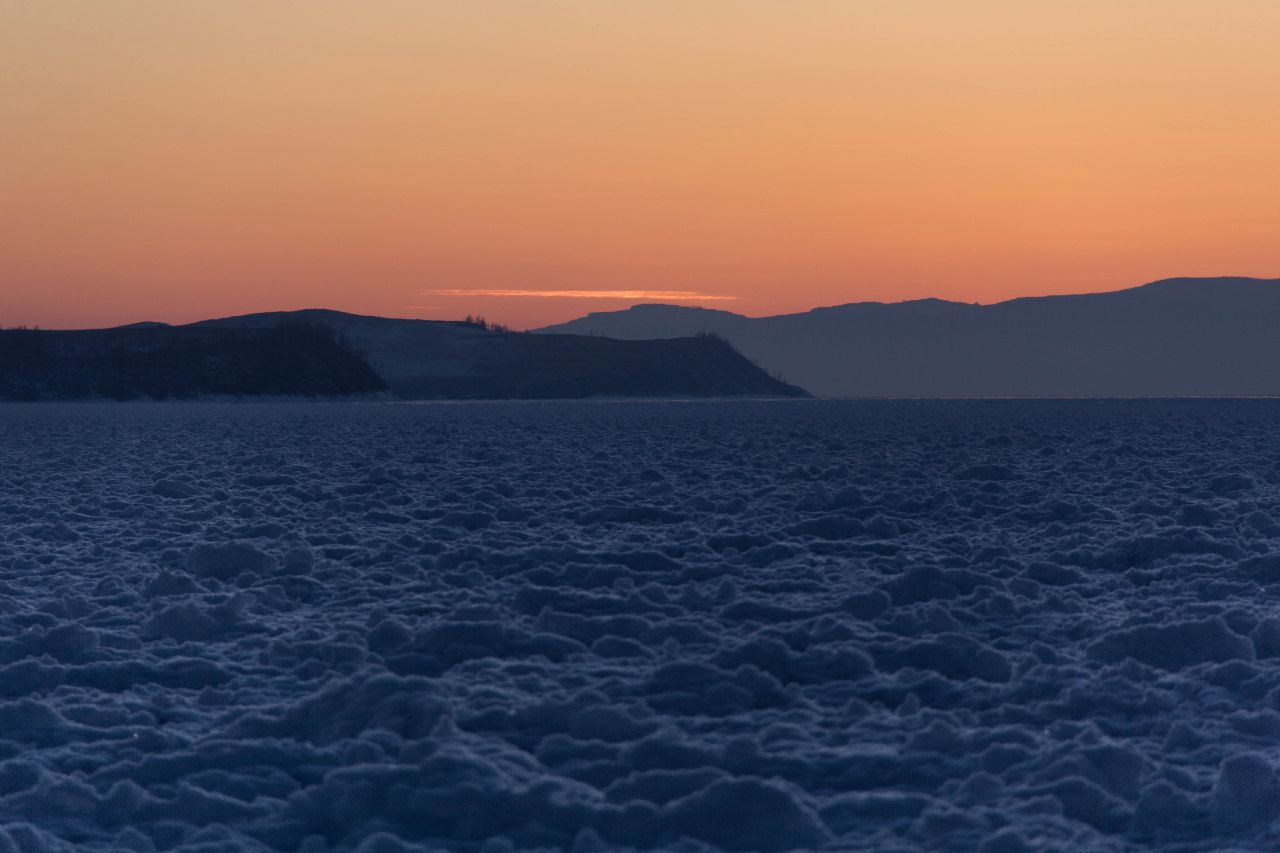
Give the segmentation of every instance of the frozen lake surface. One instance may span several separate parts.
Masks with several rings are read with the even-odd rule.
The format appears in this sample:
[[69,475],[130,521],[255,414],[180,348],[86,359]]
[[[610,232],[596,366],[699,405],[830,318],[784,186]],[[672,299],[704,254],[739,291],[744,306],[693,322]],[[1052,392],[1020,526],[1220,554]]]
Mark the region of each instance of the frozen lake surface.
[[0,850],[303,851],[706,849],[986,850],[1276,849],[1280,844],[1280,403],[1267,401],[918,403],[799,401],[698,403],[344,404],[87,404],[0,406]]

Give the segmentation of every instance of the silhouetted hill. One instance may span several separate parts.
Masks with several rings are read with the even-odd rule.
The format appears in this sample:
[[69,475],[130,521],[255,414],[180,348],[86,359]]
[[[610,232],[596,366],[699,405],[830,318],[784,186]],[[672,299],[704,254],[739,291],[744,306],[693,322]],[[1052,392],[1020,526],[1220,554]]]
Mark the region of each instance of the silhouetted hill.
[[376,370],[396,396],[407,399],[579,398],[601,396],[807,396],[806,392],[768,375],[722,339],[703,335],[674,340],[628,341],[573,335],[534,335],[491,330],[467,323],[369,317],[319,309],[269,313],[205,321],[197,325],[203,328],[267,328],[286,320],[322,324],[340,334]]
[[377,374],[329,328],[299,322],[249,329],[140,324],[112,329],[63,331],[20,329],[0,330],[0,399],[19,400],[99,398],[185,398],[210,395],[267,396],[291,395],[334,396],[383,392],[387,387]]
[[1166,280],[1131,289],[1107,293],[1024,298],[983,306],[929,299],[898,303],[856,303],[779,316],[750,318],[725,311],[662,305],[639,305],[623,311],[595,313],[539,332],[593,334],[628,339],[652,339],[708,332],[723,336],[747,356],[822,396],[887,397],[1084,396],[1280,396],[1280,280],[1216,278]]

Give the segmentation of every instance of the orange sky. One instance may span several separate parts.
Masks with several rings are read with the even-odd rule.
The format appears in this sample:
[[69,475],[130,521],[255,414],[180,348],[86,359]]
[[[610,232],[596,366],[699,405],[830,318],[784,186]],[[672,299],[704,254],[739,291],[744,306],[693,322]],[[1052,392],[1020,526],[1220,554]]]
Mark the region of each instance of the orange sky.
[[0,0],[0,325],[95,326],[149,319],[180,321],[259,310],[320,306],[387,315],[455,318],[471,312],[523,328],[644,301],[647,296],[762,315],[850,301],[934,296],[986,302],[1018,295],[1116,289],[1171,275],[1280,275],[1280,4],[1273,0],[642,0],[467,0],[458,3],[417,0]]

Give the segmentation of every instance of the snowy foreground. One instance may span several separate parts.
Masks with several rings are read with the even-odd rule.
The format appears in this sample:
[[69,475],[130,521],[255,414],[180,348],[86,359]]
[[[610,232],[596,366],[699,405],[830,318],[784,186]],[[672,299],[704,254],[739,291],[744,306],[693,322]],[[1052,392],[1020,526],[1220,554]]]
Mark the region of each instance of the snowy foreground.
[[348,850],[677,849],[986,850],[1274,849],[1280,845],[1280,443],[1280,402],[869,403],[802,401],[761,403],[305,404],[69,404],[0,408],[0,850]]

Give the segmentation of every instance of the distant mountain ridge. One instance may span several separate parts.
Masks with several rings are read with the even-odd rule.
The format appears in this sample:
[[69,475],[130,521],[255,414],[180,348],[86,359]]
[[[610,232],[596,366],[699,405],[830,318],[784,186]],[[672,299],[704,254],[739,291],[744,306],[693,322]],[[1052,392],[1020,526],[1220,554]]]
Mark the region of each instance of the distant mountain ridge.
[[661,338],[706,332],[720,335],[757,363],[820,396],[955,398],[983,397],[1276,396],[1280,388],[1280,279],[1226,278],[1172,278],[1129,289],[1103,293],[1018,298],[986,306],[932,299],[893,303],[864,302],[814,309],[804,313],[752,318],[721,310],[664,305],[638,305],[622,311],[594,313],[538,332],[598,335],[627,339]]

